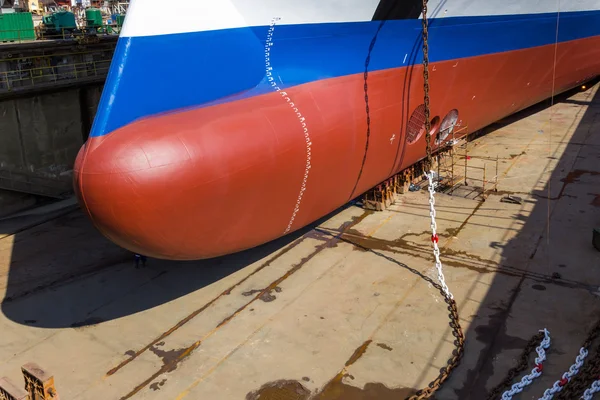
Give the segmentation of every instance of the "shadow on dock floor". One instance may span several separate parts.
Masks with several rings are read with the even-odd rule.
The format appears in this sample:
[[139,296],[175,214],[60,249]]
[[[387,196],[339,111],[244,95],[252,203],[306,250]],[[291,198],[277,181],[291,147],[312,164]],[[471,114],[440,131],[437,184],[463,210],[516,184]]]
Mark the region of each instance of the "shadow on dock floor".
[[[509,368],[516,365],[516,360],[530,338],[541,329],[548,328],[553,339],[544,373],[534,390],[525,390],[525,396],[539,395],[566,371],[565,366],[572,363],[589,331],[598,319],[600,304],[596,293],[599,284],[598,271],[591,267],[600,265],[600,254],[592,248],[592,228],[600,225],[600,215],[597,205],[593,204],[593,192],[598,193],[600,178],[600,90],[587,102],[567,99],[578,91],[574,90],[559,96],[554,102],[589,106],[569,129],[573,134],[567,141],[552,135],[553,144],[560,144],[547,158],[534,161],[546,164],[544,171],[537,179],[539,189],[531,192],[535,205],[531,211],[524,213],[525,206],[515,205],[515,223],[519,228],[516,236],[503,243],[490,243],[490,247],[502,248],[501,259],[496,274],[466,334],[466,357],[440,393],[440,398],[485,399],[492,388],[505,378]],[[512,116],[494,125],[502,127],[529,115],[547,109],[549,101]],[[523,270],[521,274],[510,276],[503,274],[503,267]],[[548,136],[552,128],[546,125],[546,132],[539,132]],[[527,370],[533,369],[533,355]],[[560,119],[561,115],[554,115],[553,119]],[[597,356],[590,350],[590,358]],[[597,79],[587,87],[592,88]]]
[[[287,246],[322,222],[341,210],[337,210],[313,224],[289,235],[255,248],[238,253],[213,259],[183,262],[149,259],[145,268],[135,269],[133,254],[117,246],[102,236],[80,210],[76,209],[60,217],[3,239],[5,244],[12,247],[10,258],[6,292],[1,307],[3,314],[13,322],[43,328],[81,327],[119,318],[153,308],[203,288]],[[101,317],[94,312],[101,308]],[[269,263],[271,259],[266,259],[263,267]],[[136,296],[128,295],[133,291],[137,292]]]
[[[466,335],[466,357],[439,394],[438,399],[484,399],[491,387],[502,379],[529,338],[542,328],[549,328],[554,337],[549,357],[548,375],[540,380],[546,388],[565,370],[557,368],[555,360],[572,360],[597,315],[600,305],[591,290],[599,284],[596,270],[584,266],[597,265],[598,254],[591,246],[591,227],[600,225],[593,193],[597,193],[599,140],[591,144],[594,122],[599,120],[600,95],[597,91],[595,97],[570,138],[560,149],[561,154],[548,154],[548,158],[533,161],[546,164],[546,170],[537,179],[538,187],[526,204],[533,210],[527,211],[515,204],[511,220],[518,233],[513,239],[488,243],[491,248],[502,250],[500,263],[478,272],[482,275],[494,273],[485,296],[478,305],[476,315],[461,317],[472,320]],[[79,211],[14,236],[6,296],[2,304],[2,312],[15,323],[44,328],[82,327],[138,313],[187,295],[274,253],[257,268],[263,267],[294,244],[296,240],[333,215],[339,210],[300,231],[249,251],[215,259],[195,262],[173,262],[150,260],[146,269],[134,269],[132,255],[104,239]],[[363,389],[348,387],[347,397],[339,397],[341,392],[320,394],[322,399],[349,398],[381,398],[406,392],[385,388],[382,384],[370,383]],[[516,114],[490,127],[484,133],[544,110],[551,104],[547,101]],[[576,92],[572,91],[555,98],[555,102],[580,106],[567,98]],[[52,232],[43,243],[35,240],[46,232]],[[447,321],[440,321],[440,330],[447,328]],[[437,365],[440,361],[428,360],[429,365]],[[218,296],[229,295],[227,289]],[[83,279],[93,274],[95,279]],[[557,144],[561,139],[551,138]]]

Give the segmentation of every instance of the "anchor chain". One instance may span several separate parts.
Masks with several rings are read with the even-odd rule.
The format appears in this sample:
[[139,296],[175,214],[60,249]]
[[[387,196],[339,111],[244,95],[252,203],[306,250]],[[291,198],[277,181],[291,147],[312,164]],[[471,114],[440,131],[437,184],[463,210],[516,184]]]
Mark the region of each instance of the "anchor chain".
[[[579,398],[591,400],[594,394],[600,390],[600,342],[597,346],[594,358],[584,363],[593,342],[600,337],[600,321],[598,321],[586,338],[573,365],[554,383],[552,387],[545,390],[540,400],[549,400],[555,397],[560,400],[573,400]],[[498,398],[499,393],[507,388],[517,375],[527,367],[529,356],[535,345],[542,339],[542,334],[540,333],[531,338],[520,357],[518,365],[509,371],[506,378],[495,388],[490,393],[486,400],[494,400]],[[522,378],[520,382],[513,385],[510,390],[504,392],[501,397],[502,400],[508,400],[521,391],[542,373],[545,352],[543,357],[536,358],[536,365],[529,375]],[[548,342],[543,347],[545,339],[541,342],[537,349],[540,357],[540,347],[548,348],[550,343],[546,330],[543,330]]]
[[[589,358],[586,363],[577,375],[571,378],[564,386],[563,390],[558,394],[557,399],[562,400],[567,400],[579,398],[594,381],[600,379],[600,343],[598,343],[595,350],[595,354],[593,358]],[[582,349],[589,349],[592,345],[600,336],[600,319],[591,330],[586,339],[582,345]]]
[[435,282],[434,287],[439,290],[445,301],[449,312],[450,325],[454,339],[455,348],[447,362],[446,366],[441,369],[439,374],[427,387],[420,390],[414,395],[406,398],[406,400],[421,400],[430,398],[449,377],[452,370],[458,366],[464,353],[464,343],[465,339],[460,322],[457,305],[445,281],[442,266],[440,259],[440,251],[438,246],[439,238],[437,234],[437,230],[435,204],[435,195],[434,171],[430,170],[433,168],[431,149],[431,129],[429,105],[430,105],[429,96],[428,54],[427,5],[427,0],[423,0],[423,64],[424,90],[426,154],[427,154],[426,167],[430,172],[426,174],[428,181],[429,199],[432,235],[431,238],[434,250],[435,264],[438,276],[439,284]]
[[430,110],[429,87],[429,78],[428,67],[429,63],[428,48],[428,29],[427,10],[428,12],[427,4],[428,0],[423,0],[422,11],[422,25],[423,47],[423,66],[424,88],[424,106],[425,128],[426,153],[427,155],[426,166],[426,170],[430,170],[433,166],[431,150],[431,131]]
[[[510,386],[512,381],[523,371],[526,369],[529,363],[529,358],[534,349],[538,354],[539,361],[537,358],[536,361],[536,367],[539,371],[540,375],[542,370],[541,349],[545,351],[546,347],[543,342],[547,338],[546,331],[544,330],[533,336],[523,350],[519,358],[518,364],[509,371],[505,379],[496,386],[490,393],[487,398],[487,400],[495,400],[499,396],[501,392],[505,390]],[[523,384],[529,380],[524,377],[525,381],[521,381]],[[549,344],[549,339],[547,343]]]
[[586,390],[582,396],[584,400],[592,400],[595,393],[600,392],[600,377],[598,380],[594,381],[594,382],[590,387],[590,388]]
[[[449,317],[453,335],[455,348],[445,367],[440,370],[440,374],[425,388],[420,390],[414,395],[406,398],[406,400],[420,400],[430,398],[448,378],[452,370],[457,367],[464,353],[464,336],[460,323],[456,303],[445,281],[440,257],[440,251],[438,245],[439,238],[437,234],[435,203],[435,189],[432,152],[431,147],[431,132],[429,86],[429,74],[427,0],[423,0],[422,7],[423,65],[424,91],[424,105],[426,153],[425,170],[430,172],[425,174],[428,180],[433,250],[439,283],[434,285],[443,296],[450,312]],[[547,389],[539,400],[550,400],[558,393],[558,399],[575,399],[577,395],[583,393],[584,400],[591,400],[594,394],[600,391],[600,344],[597,349],[596,357],[584,366],[584,362],[588,354],[588,349],[591,344],[600,334],[600,320],[596,325],[584,343],[575,362],[551,388]],[[520,381],[512,385],[510,390],[505,391],[502,396],[502,400],[509,400],[516,394],[520,392],[536,378],[541,376],[546,355],[545,351],[550,347],[550,333],[545,329],[531,338],[521,355],[519,364],[508,372],[507,377],[488,395],[488,400],[495,399],[501,391],[506,389],[518,374],[527,368],[529,355],[535,349],[538,355],[535,360],[535,366],[528,375],[524,376]]]

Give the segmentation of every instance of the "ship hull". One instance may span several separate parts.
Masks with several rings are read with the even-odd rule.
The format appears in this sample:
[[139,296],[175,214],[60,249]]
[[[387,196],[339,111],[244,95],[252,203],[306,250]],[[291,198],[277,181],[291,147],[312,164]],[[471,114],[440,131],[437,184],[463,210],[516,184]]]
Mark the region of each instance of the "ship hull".
[[[236,41],[215,41],[222,46],[244,46],[237,65],[198,67],[202,78],[212,80],[206,93],[176,95],[183,87],[172,87],[169,107],[136,103],[143,118],[131,121],[99,117],[96,125],[103,127],[101,134],[93,134],[78,155],[75,167],[75,186],[81,205],[101,232],[120,246],[152,257],[182,260],[216,257],[254,247],[304,227],[424,157],[426,136],[408,128],[410,116],[423,102],[423,78],[416,22],[372,21],[342,35],[316,35],[320,47],[315,47],[315,39],[281,28],[283,40],[278,41],[278,26],[239,31]],[[546,34],[557,20],[537,18],[539,25],[520,29],[538,33],[528,38],[501,40],[494,38],[498,21],[483,20],[477,29],[456,21],[432,27],[430,77],[431,117],[440,121],[453,110],[458,112],[455,129],[466,125],[471,132],[560,92],[565,91],[600,73],[600,37],[589,32],[564,28],[564,37],[556,45]],[[117,52],[138,51],[135,39],[122,39]],[[580,21],[600,20],[597,13],[580,14]],[[112,79],[126,85],[133,81],[113,75]],[[405,40],[396,40],[400,29],[406,29]],[[230,69],[240,73],[229,80]],[[531,19],[519,23],[534,25]],[[359,41],[361,46],[348,46]]]

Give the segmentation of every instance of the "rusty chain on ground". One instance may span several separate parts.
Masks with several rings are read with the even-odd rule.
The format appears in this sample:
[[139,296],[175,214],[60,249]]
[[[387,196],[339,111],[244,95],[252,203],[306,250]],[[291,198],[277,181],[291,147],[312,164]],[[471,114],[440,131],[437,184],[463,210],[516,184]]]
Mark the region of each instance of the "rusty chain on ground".
[[[592,382],[598,379],[600,372],[600,343],[597,344],[595,355],[593,359],[588,359],[585,365],[579,373],[571,381],[567,383],[562,391],[557,396],[557,400],[571,400],[579,398]],[[505,379],[492,390],[486,400],[496,400],[501,395],[502,391],[510,387],[512,382],[521,372],[527,368],[529,361],[529,357],[543,338],[543,333],[539,333],[532,337],[523,351],[516,366],[509,371]],[[600,337],[600,319],[591,330],[581,347],[586,349],[590,347],[594,341]]]
[[460,324],[457,306],[455,300],[448,297],[441,286],[436,283],[432,283],[433,286],[437,288],[444,297],[445,301],[448,305],[450,324],[449,324],[452,329],[452,334],[455,338],[454,342],[455,348],[447,362],[447,366],[441,369],[439,374],[434,380],[429,383],[427,387],[419,390],[416,394],[406,398],[406,400],[421,400],[430,398],[449,377],[453,369],[458,366],[463,355],[464,351],[464,335]]
[[[571,381],[567,383],[562,391],[557,395],[557,399],[562,400],[578,399],[593,381],[597,380],[600,374],[600,343],[598,343],[595,354],[593,358],[588,358],[582,369]],[[600,319],[591,330],[582,346],[583,348],[588,349],[600,336]]]
[[[430,382],[426,388],[421,389],[414,395],[407,397],[406,400],[421,400],[430,398],[449,377],[452,370],[458,366],[462,358],[464,351],[464,335],[460,322],[457,306],[455,301],[446,289],[441,284],[435,283],[431,284],[440,291],[448,307],[450,323],[449,324],[452,329],[452,334],[455,338],[454,342],[455,348],[445,367],[441,369],[439,374],[434,380]],[[422,16],[423,32],[423,66],[424,88],[425,140],[426,140],[427,170],[432,169],[431,132],[429,91],[428,56],[428,39],[427,0],[423,0]]]
[[544,337],[544,333],[540,332],[531,338],[521,354],[519,360],[518,364],[509,371],[506,378],[501,382],[492,390],[486,400],[494,400],[505,390],[510,387],[513,381],[520,373],[526,369],[529,363],[529,358],[531,354],[541,342]]

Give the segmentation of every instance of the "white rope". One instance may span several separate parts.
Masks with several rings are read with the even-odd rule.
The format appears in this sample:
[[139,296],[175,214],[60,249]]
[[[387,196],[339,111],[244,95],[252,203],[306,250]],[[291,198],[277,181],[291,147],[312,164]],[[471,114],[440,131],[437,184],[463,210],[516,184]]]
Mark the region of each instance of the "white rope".
[[434,181],[435,171],[431,171],[426,175],[428,179],[429,193],[430,214],[431,220],[432,238],[431,238],[434,248],[433,252],[435,257],[435,266],[437,270],[438,280],[447,298],[454,299],[445,281],[445,278],[443,273],[442,264],[440,260],[440,251],[438,245],[439,238],[437,234],[437,225],[435,219],[436,215],[435,206],[435,187],[436,185]]
[[510,400],[514,395],[523,391],[525,387],[531,384],[533,380],[542,375],[543,367],[543,363],[546,359],[546,355],[545,351],[549,348],[551,342],[549,333],[547,329],[544,329],[544,338],[536,349],[538,356],[535,360],[535,366],[530,373],[522,378],[521,381],[512,385],[511,389],[503,393],[501,399],[504,400]]
[[584,361],[588,354],[588,352],[585,348],[581,348],[579,354],[576,358],[575,363],[570,367],[568,371],[563,374],[561,379],[555,382],[552,387],[546,390],[543,396],[538,400],[548,400],[552,399],[555,394],[560,392],[563,388],[570,380],[574,376],[578,373],[580,369],[583,365]]
[[600,379],[599,379],[595,381],[594,381],[590,387],[586,390],[581,398],[585,400],[592,400],[594,396],[595,393],[600,392]]

